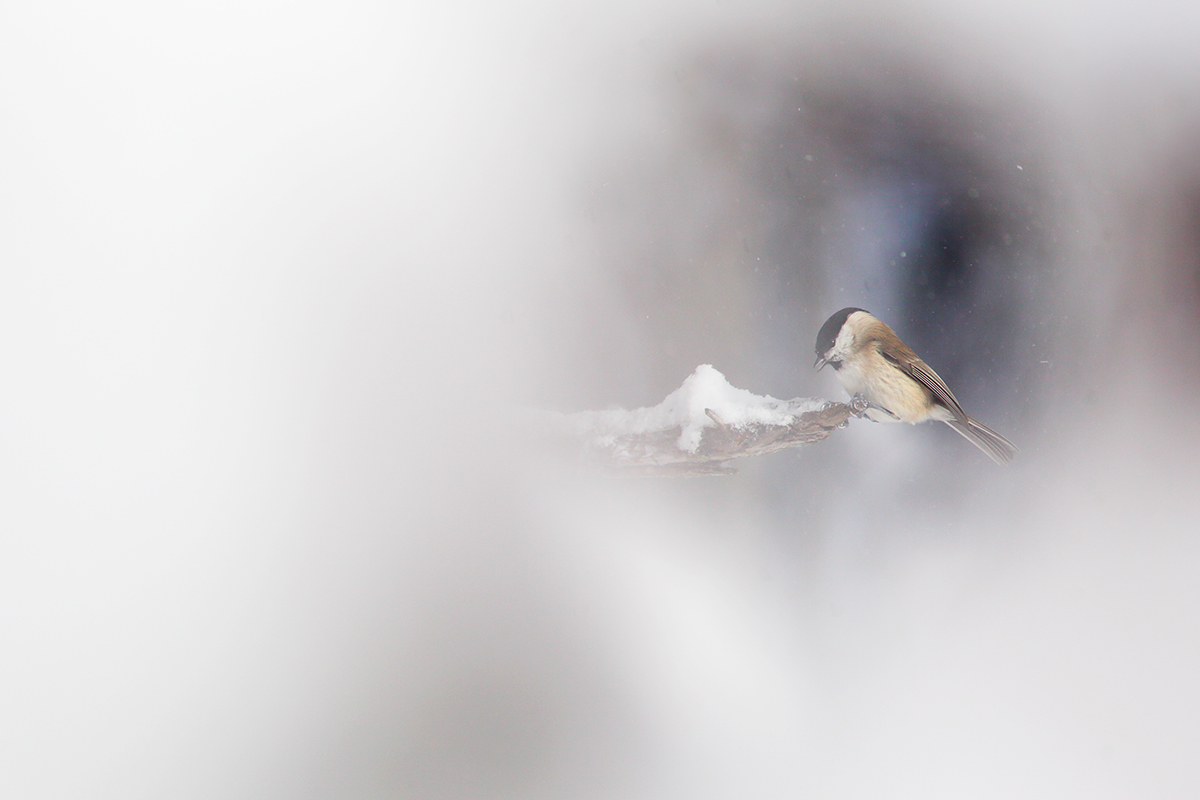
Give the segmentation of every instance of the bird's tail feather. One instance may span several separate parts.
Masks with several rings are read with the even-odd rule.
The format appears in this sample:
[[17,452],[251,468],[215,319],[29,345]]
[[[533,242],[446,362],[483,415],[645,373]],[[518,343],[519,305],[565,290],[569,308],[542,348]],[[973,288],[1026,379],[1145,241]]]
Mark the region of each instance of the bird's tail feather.
[[973,418],[965,417],[965,419],[957,419],[947,420],[946,424],[981,450],[998,464],[1004,464],[1012,462],[1019,449],[1003,436]]

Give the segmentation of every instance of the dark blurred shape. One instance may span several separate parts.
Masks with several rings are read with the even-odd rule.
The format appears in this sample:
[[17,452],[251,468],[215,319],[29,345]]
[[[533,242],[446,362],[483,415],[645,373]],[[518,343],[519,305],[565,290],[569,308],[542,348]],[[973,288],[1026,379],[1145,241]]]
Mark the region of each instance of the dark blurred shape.
[[669,146],[623,158],[628,168],[598,176],[617,185],[593,204],[607,261],[614,271],[653,378],[664,382],[706,360],[726,371],[734,383],[786,397],[812,391],[815,382],[802,363],[818,326],[831,311],[848,304],[868,308],[894,327],[985,415],[1000,407],[1015,421],[1024,409],[1015,399],[1038,395],[1017,359],[1030,345],[1042,313],[1033,291],[1055,267],[1044,233],[1054,220],[1043,186],[1040,119],[1000,84],[967,92],[936,61],[868,37],[828,46],[805,43],[712,44],[676,70],[668,97],[677,126]]

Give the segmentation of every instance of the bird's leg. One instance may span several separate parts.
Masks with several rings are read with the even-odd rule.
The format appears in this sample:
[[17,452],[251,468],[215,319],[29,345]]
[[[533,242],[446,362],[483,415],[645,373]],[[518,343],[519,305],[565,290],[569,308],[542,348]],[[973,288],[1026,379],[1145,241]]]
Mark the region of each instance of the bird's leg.
[[850,400],[849,407],[854,416],[861,418],[865,417],[866,410],[870,407],[870,403],[865,398],[862,394],[855,394]]
[[853,396],[849,405],[852,413],[859,418],[864,418],[868,410],[874,409],[894,419],[899,419],[895,414],[879,405],[866,399],[860,392]]

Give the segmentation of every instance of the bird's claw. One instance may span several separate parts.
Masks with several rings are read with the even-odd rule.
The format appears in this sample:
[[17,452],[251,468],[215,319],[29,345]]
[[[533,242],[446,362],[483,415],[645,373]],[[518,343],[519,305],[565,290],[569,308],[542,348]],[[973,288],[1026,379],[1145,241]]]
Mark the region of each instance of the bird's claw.
[[875,410],[894,419],[899,419],[895,414],[879,405],[866,399],[861,393],[854,395],[849,403],[849,407],[853,415],[858,418],[866,418],[867,410]]

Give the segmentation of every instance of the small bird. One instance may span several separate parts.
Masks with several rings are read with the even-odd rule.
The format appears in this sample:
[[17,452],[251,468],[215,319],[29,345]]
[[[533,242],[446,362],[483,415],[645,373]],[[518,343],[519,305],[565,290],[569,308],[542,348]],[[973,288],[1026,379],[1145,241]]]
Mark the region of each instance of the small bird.
[[906,422],[912,424],[932,420],[944,422],[999,464],[1011,462],[1018,449],[1003,436],[967,415],[943,380],[884,323],[864,309],[849,307],[836,312],[822,326],[817,336],[815,347],[817,359],[813,366],[819,370],[828,364],[834,368],[843,387],[853,398],[851,405],[857,414],[878,422]]

